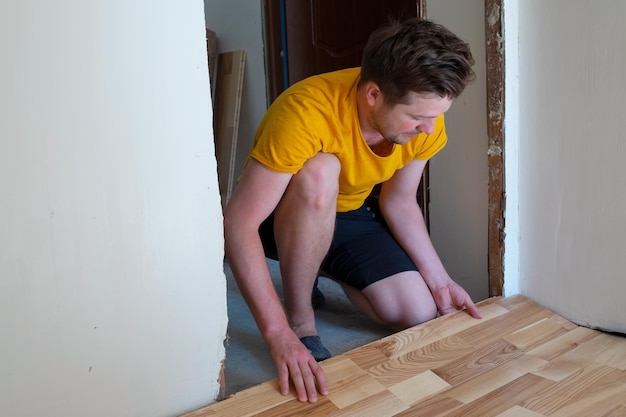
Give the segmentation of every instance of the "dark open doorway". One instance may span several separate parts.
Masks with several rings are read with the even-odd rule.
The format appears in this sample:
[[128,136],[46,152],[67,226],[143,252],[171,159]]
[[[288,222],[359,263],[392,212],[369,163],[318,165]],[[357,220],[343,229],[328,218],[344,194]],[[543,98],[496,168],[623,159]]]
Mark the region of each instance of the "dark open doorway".
[[[399,18],[413,16],[426,17],[426,0],[393,1],[367,0],[354,0],[338,2],[329,0],[264,0],[267,56],[268,62],[268,95],[271,102],[290,84],[315,73],[353,66],[358,66],[362,49],[363,36],[390,17]],[[485,0],[485,13],[487,56],[487,104],[489,144],[488,151],[489,176],[488,229],[489,296],[502,295],[504,282],[504,136],[503,126],[504,114],[504,59],[502,14],[503,10],[503,0]],[[427,165],[418,193],[418,201],[424,212],[425,221],[429,222],[428,212],[429,190]],[[350,32],[348,37],[340,37],[338,29],[345,29]],[[337,43],[333,44],[332,37],[339,37]],[[347,12],[351,18],[344,18]]]

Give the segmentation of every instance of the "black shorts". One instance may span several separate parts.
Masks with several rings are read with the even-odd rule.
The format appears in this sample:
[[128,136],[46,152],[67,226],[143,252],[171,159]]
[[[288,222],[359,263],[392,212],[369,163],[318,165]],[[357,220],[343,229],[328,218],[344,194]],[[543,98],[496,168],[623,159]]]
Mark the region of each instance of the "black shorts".
[[[373,283],[395,274],[406,271],[417,271],[417,267],[392,235],[379,210],[376,198],[370,197],[360,209],[337,214],[335,230],[331,246],[321,266],[322,271],[337,280],[361,290]],[[273,216],[271,216],[260,226],[259,231],[267,257],[279,261],[273,231]]]

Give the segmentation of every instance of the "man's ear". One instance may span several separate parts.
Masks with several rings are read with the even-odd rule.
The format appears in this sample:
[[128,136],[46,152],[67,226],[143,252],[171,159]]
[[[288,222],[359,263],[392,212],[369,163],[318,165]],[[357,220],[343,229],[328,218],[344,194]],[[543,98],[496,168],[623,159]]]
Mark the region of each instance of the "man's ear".
[[368,105],[374,107],[379,100],[382,104],[383,97],[379,87],[376,83],[372,82],[368,82],[365,87],[365,93]]

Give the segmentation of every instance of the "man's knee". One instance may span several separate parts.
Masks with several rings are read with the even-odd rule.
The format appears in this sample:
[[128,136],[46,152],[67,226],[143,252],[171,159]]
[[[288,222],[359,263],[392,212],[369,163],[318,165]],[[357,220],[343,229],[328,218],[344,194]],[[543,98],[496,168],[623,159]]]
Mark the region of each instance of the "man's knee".
[[396,331],[403,330],[431,320],[437,317],[438,312],[434,301],[432,304],[428,303],[417,306],[406,306],[402,308],[393,308],[388,310],[378,311],[378,316],[383,323]]
[[378,320],[395,330],[400,330],[417,325],[437,317],[438,312],[436,304],[428,287],[418,271],[409,270],[397,273],[375,282],[369,285],[362,290],[363,295],[367,298]]
[[437,317],[438,313],[434,300],[432,303],[426,303],[426,305],[416,306],[409,311],[405,311],[405,312],[400,323],[400,327],[407,328],[412,327],[417,325],[431,320]]
[[307,161],[302,168],[291,180],[290,187],[298,196],[304,202],[322,206],[330,205],[334,207],[336,203],[336,199],[338,192],[338,181],[341,168],[339,160],[334,154],[324,153],[319,153]]

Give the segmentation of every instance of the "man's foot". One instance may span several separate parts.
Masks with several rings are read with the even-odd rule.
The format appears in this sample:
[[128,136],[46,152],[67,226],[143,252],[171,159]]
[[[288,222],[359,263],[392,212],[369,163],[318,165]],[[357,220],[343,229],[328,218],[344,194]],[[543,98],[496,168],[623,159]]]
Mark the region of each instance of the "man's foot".
[[332,356],[328,349],[323,345],[319,336],[315,335],[316,336],[307,336],[300,338],[300,341],[308,348],[315,360],[319,362],[329,358]]
[[311,299],[313,309],[316,310],[322,308],[325,304],[326,300],[324,295],[318,288],[318,278],[316,278],[313,288]]

